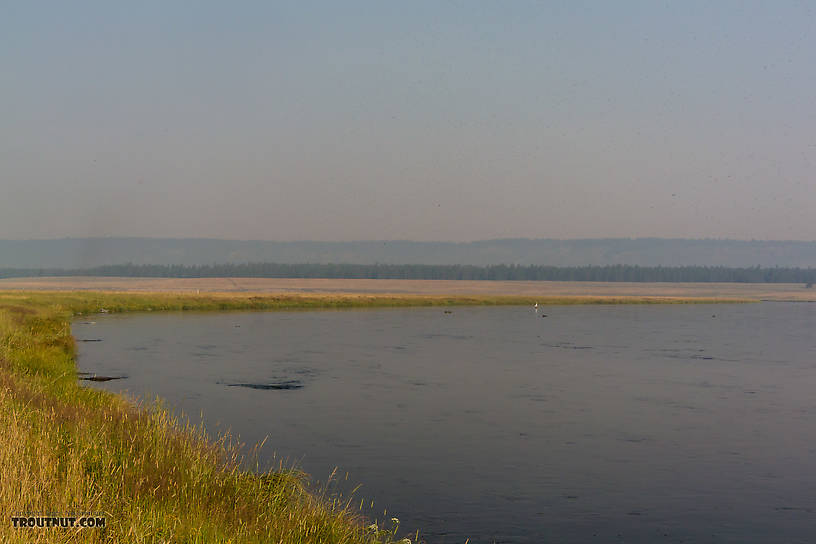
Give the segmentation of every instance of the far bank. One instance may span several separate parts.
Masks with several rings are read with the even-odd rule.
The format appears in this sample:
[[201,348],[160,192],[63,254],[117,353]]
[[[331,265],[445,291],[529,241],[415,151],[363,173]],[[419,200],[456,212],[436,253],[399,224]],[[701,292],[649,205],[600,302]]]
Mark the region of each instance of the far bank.
[[784,301],[816,301],[816,288],[806,288],[803,284],[699,283],[556,282],[546,281],[485,281],[439,280],[246,278],[130,278],[108,277],[37,277],[0,280],[0,290],[104,291],[181,293],[186,294],[222,292],[226,293],[357,294],[377,294],[441,296],[499,296],[535,298],[548,297],[660,297],[746,299]]

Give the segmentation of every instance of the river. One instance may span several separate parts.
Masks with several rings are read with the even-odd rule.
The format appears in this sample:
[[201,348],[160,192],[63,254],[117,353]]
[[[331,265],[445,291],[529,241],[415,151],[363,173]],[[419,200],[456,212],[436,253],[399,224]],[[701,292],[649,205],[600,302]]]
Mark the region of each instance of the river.
[[336,466],[342,479],[362,485],[355,495],[375,504],[369,515],[400,518],[404,532],[419,530],[428,543],[620,542],[810,542],[816,522],[816,304],[767,302],[758,304],[574,306],[529,307],[471,307],[334,311],[100,315],[74,322],[81,371],[127,378],[88,385],[152,400],[155,394],[215,432],[228,428],[250,445],[268,436],[261,461],[286,459],[323,481]]

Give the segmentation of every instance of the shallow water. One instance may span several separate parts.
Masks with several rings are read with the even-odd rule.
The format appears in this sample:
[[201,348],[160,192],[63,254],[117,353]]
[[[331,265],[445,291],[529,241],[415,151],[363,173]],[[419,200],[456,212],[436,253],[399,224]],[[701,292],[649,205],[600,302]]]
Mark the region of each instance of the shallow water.
[[229,427],[250,444],[269,436],[265,454],[292,459],[316,478],[324,480],[336,465],[362,486],[357,495],[375,501],[374,513],[399,516],[406,531],[420,529],[429,543],[476,542],[811,542],[816,524],[816,304],[766,303],[741,305],[543,307],[537,315],[531,308],[400,309],[349,311],[98,316],[94,325],[74,323],[74,337],[102,342],[78,342],[80,370],[123,379],[87,385],[149,398],[159,394],[172,406],[204,419],[209,428]]

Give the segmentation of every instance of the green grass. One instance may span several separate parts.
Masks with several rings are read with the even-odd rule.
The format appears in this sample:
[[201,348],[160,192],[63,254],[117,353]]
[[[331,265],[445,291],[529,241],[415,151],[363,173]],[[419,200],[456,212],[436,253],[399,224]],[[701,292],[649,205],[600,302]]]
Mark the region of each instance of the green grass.
[[[120,396],[78,385],[74,343],[69,321],[77,315],[101,312],[197,310],[267,310],[417,306],[525,304],[672,303],[721,302],[726,300],[703,299],[573,297],[569,298],[394,296],[372,295],[282,295],[218,294],[196,295],[71,292],[0,292],[0,499],[6,519],[0,522],[0,542],[208,542],[363,543],[395,542],[398,536],[398,521],[363,520],[352,499],[316,494],[306,475],[282,465],[266,471],[246,470],[247,461],[228,436],[209,437],[203,428],[190,426],[160,407],[139,408]],[[106,516],[106,529],[13,529],[9,517],[32,512],[55,513],[90,512]]]

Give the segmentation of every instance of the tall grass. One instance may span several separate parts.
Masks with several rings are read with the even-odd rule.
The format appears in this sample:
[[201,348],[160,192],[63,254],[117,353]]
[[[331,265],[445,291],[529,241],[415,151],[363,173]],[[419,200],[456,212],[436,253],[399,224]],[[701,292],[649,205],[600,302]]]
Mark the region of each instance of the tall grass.
[[[203,429],[179,420],[159,406],[141,409],[118,395],[79,386],[70,323],[72,316],[99,312],[189,310],[285,309],[474,304],[533,304],[533,299],[517,297],[444,297],[357,295],[217,295],[129,294],[84,292],[0,292],[0,500],[5,518],[0,519],[0,542],[106,542],[119,543],[178,542],[385,543],[397,540],[398,521],[363,520],[355,511],[352,499],[315,494],[305,475],[282,465],[266,471],[246,471],[246,460],[228,436],[211,438]],[[14,529],[9,517],[31,513],[66,515],[85,512],[106,517],[105,529]],[[573,298],[561,303],[619,303],[618,299]],[[713,302],[709,299],[644,299],[639,302]],[[559,301],[538,299],[539,303]]]

